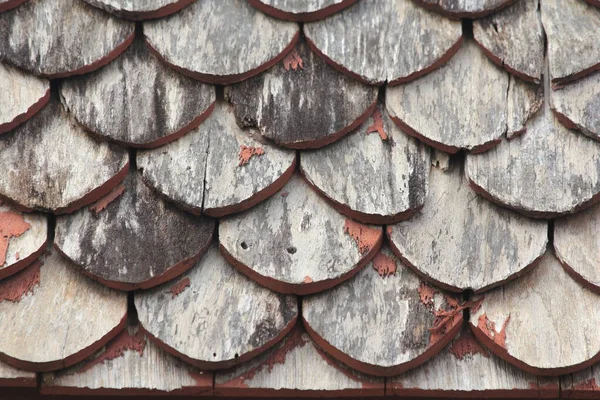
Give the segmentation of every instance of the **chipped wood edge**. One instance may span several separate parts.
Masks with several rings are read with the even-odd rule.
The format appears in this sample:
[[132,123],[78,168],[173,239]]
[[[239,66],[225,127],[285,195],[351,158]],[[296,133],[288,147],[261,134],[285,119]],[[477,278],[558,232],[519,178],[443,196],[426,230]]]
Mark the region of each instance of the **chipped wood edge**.
[[[19,125],[33,117],[36,114],[47,104],[50,98],[51,92],[49,83],[45,94],[33,104],[23,113],[16,116],[13,120],[9,122],[4,124],[0,124],[0,134],[7,132],[14,129]],[[0,12],[2,12],[1,8]]]
[[45,240],[41,247],[34,252],[28,256],[7,267],[0,269],[0,281],[24,269],[29,266],[41,256],[45,251],[48,247],[49,243],[49,239],[48,234]]
[[421,0],[413,0],[418,4],[424,8],[435,12],[443,15],[447,17],[452,19],[475,18],[481,18],[493,14],[510,5],[515,3],[518,0],[505,0],[505,2],[496,7],[486,10],[475,12],[470,12],[452,11],[446,10],[442,7],[437,4],[426,3],[425,1]]
[[587,289],[600,295],[600,286],[595,284],[591,282],[569,265],[569,264],[565,258],[560,252],[556,245],[553,244],[554,252],[556,257],[565,271],[569,274],[570,277],[582,286]]
[[564,126],[569,129],[577,131],[586,136],[599,141],[599,135],[595,134],[585,127],[575,122],[565,114],[556,109],[554,105],[550,104],[551,110],[558,121]]
[[20,5],[26,2],[28,0],[9,0],[9,1],[3,4],[0,4],[0,13],[7,11]]
[[314,22],[323,19],[340,11],[356,3],[359,0],[343,0],[339,3],[330,5],[317,11],[300,13],[286,12],[264,3],[260,0],[248,0],[248,3],[262,12],[273,17],[294,22]]
[[524,73],[518,70],[507,64],[500,58],[493,53],[479,41],[477,40],[477,36],[474,36],[473,38],[475,42],[487,57],[495,64],[499,67],[505,70],[512,75],[517,77],[526,82],[537,84],[541,84],[541,77],[537,77],[530,75]]
[[101,5],[99,4],[87,3],[93,6],[103,10],[121,18],[133,21],[138,21],[161,18],[176,13],[197,0],[178,0],[177,2],[170,4],[164,6],[152,11],[133,11],[119,10],[105,4]]
[[559,89],[563,87],[567,84],[572,83],[585,77],[595,72],[600,71],[600,62],[589,67],[574,74],[569,75],[561,77],[551,79],[551,86],[553,90]]
[[286,55],[291,52],[298,42],[300,37],[300,28],[296,33],[289,44],[284,48],[282,52],[270,60],[259,66],[243,73],[228,75],[218,75],[199,73],[176,65],[170,62],[155,49],[150,43],[147,37],[144,34],[144,39],[147,46],[154,56],[155,56],[162,62],[181,74],[185,75],[205,83],[227,85],[243,81],[268,69],[284,59]]

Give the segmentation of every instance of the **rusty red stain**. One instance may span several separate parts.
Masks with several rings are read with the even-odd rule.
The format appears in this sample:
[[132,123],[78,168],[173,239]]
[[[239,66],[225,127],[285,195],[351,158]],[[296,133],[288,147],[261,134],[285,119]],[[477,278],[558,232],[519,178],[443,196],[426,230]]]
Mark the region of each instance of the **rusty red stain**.
[[82,373],[89,370],[95,366],[103,363],[123,356],[126,351],[137,351],[141,358],[146,345],[146,338],[140,329],[133,335],[130,334],[128,329],[125,329],[106,347],[103,353],[77,370],[77,373]]
[[397,266],[396,262],[393,258],[386,255],[382,253],[378,253],[373,260],[373,267],[381,277],[385,278],[391,275],[395,275],[397,270]]
[[459,339],[454,340],[450,347],[449,351],[455,358],[462,361],[465,357],[472,356],[479,354],[486,358],[490,357],[489,352],[467,331],[458,338]]
[[187,277],[172,285],[169,291],[171,292],[173,298],[177,297],[180,294],[188,287],[190,287],[191,283],[189,277]]
[[383,117],[379,109],[376,109],[372,115],[373,124],[367,128],[366,134],[369,134],[377,132],[382,140],[385,141],[389,138],[384,129]]
[[496,329],[495,323],[488,319],[487,315],[484,312],[478,319],[478,328],[496,344],[505,349],[506,347],[506,327],[510,319],[510,314],[506,319],[503,324],[502,328],[498,332]]
[[6,255],[10,239],[16,237],[20,236],[30,229],[30,224],[25,221],[22,214],[12,211],[0,212],[0,266],[4,265],[6,261]]
[[600,390],[600,388],[597,384],[595,378],[591,378],[591,379],[581,382],[573,386],[574,391],[575,390],[592,391],[596,391]]
[[115,200],[124,193],[125,187],[123,183],[117,186],[117,187],[100,199],[93,204],[89,206],[89,210],[97,215],[106,208],[109,204]]
[[305,276],[305,279],[304,277],[303,283],[312,283],[313,281],[313,279],[309,276]]
[[349,219],[346,219],[344,225],[344,233],[349,234],[354,240],[358,246],[360,254],[365,254],[372,250],[376,245],[380,237],[381,232],[377,229],[359,223]]
[[295,71],[299,68],[303,70],[303,61],[300,56],[297,50],[295,49],[287,55],[283,60],[283,64],[286,71],[290,71],[290,68]]
[[241,145],[240,147],[240,151],[238,156],[239,160],[239,166],[242,166],[248,163],[253,156],[260,156],[264,154],[264,149],[261,147],[257,147]]
[[430,286],[423,282],[422,281],[417,290],[418,291],[421,303],[430,308],[432,308],[434,304],[434,296],[437,292],[434,288]]
[[0,282],[0,303],[3,301],[19,302],[22,298],[24,296],[29,293],[33,293],[35,287],[40,284],[40,268],[42,264],[39,260],[24,270],[9,278]]

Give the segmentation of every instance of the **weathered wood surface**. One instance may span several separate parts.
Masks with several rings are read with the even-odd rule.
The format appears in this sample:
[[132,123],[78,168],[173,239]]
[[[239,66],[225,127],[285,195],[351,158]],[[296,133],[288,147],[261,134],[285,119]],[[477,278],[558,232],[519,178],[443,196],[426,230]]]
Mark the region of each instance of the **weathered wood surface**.
[[558,85],[580,78],[600,68],[600,42],[597,38],[597,34],[600,30],[600,10],[579,0],[543,0],[541,4],[541,18],[548,42],[548,53],[552,83]]
[[277,18],[293,21],[304,22],[308,22],[323,19],[352,5],[359,0],[265,0],[248,0],[250,4],[263,12]]
[[35,371],[50,371],[69,366],[81,361],[100,348],[109,340],[122,330],[126,321],[127,307],[127,297],[125,293],[116,292],[88,279],[77,271],[76,267],[55,251],[42,257],[42,263],[35,263],[17,274],[0,282],[0,356],[5,362],[18,368]]
[[216,97],[214,87],[199,82],[176,72],[167,66],[150,53],[142,38],[136,38],[131,46],[113,62],[96,72],[64,81],[61,86],[61,94],[67,107],[79,122],[92,131],[115,141],[136,147],[156,147],[178,138],[195,128],[209,115]]
[[425,7],[436,11],[453,18],[476,18],[485,16],[496,12],[502,8],[516,1],[517,0],[414,0],[418,3]]
[[0,361],[0,385],[3,387],[37,387],[36,375],[35,373],[27,371],[17,369],[11,366]]
[[94,201],[112,189],[125,175],[128,168],[128,156],[125,150],[114,145],[95,141],[88,134],[61,105],[57,95],[53,95],[49,103],[36,115],[15,129],[0,136],[0,171],[12,171],[0,175],[0,195],[7,198],[28,210],[35,209],[57,212],[70,212]]
[[560,377],[561,387],[561,397],[568,398],[597,398],[600,391],[600,386],[597,384],[600,383],[600,367],[597,363],[590,367],[574,373],[566,375]]
[[264,73],[231,87],[227,95],[233,104],[236,117],[241,125],[258,127],[262,135],[285,147],[298,148],[311,148],[320,147],[333,141],[357,127],[370,115],[377,101],[378,88],[361,83],[331,67],[311,51],[303,41],[281,62]]
[[464,42],[459,51],[445,65],[421,78],[403,85],[388,88],[386,92],[386,103],[389,113],[397,124],[407,133],[422,139],[427,143],[443,151],[454,153],[461,149],[473,151],[482,151],[497,145],[507,129],[507,93],[509,85],[509,75],[491,62],[473,41],[469,40]]
[[19,271],[37,259],[45,249],[48,238],[48,222],[46,216],[42,214],[23,214],[6,205],[0,204],[0,280]]
[[43,375],[41,391],[44,394],[69,395],[153,395],[157,394],[186,395],[211,394],[213,379],[212,373],[202,372],[167,353],[154,344],[137,326],[130,326],[98,352],[84,361],[70,368]]
[[544,62],[544,33],[538,10],[540,0],[525,0],[516,3],[486,18],[473,21],[473,33],[475,41],[480,45],[492,60],[512,73],[526,80],[540,83]]
[[84,208],[75,213],[57,218],[55,245],[87,274],[108,286],[123,290],[130,290],[155,286],[179,275],[191,267],[206,250],[211,241],[215,222],[210,218],[193,216],[167,203],[144,184],[140,175],[133,170],[124,181],[124,192],[100,211]]
[[251,209],[239,214],[220,220],[219,229],[219,239],[222,250],[229,261],[244,273],[261,284],[279,292],[305,294],[317,292],[332,287],[356,274],[376,253],[383,239],[381,227],[364,225],[346,218],[336,211],[298,176],[294,175],[282,189],[272,197]]
[[320,397],[341,396],[362,396],[366,395],[383,396],[384,392],[384,378],[371,377],[351,370],[325,355],[314,343],[303,329],[297,327],[277,345],[268,351],[248,362],[240,365],[230,371],[217,372],[215,376],[215,395],[222,396],[250,395],[261,396],[316,396]]
[[[461,22],[449,20],[424,9],[410,1],[376,0],[362,0],[355,5],[322,21],[305,24],[304,31],[309,42],[330,64],[360,80],[373,84],[381,84],[385,82],[396,83],[410,80],[425,74],[441,65],[458,50],[462,37]],[[405,51],[417,48],[421,51]]]
[[333,144],[320,149],[301,153],[301,170],[308,182],[329,199],[339,211],[353,218],[366,223],[383,224],[395,222],[409,217],[422,206],[428,193],[430,158],[429,148],[402,132],[391,120],[386,110],[380,105],[364,124],[346,137]]
[[581,286],[566,273],[552,251],[548,250],[536,268],[530,273],[503,286],[486,293],[480,308],[471,313],[470,324],[476,335],[486,346],[497,355],[525,371],[543,376],[555,376],[579,370],[600,358],[600,338],[597,333],[600,322],[600,314],[589,311],[599,308],[600,296]]
[[527,122],[541,107],[544,101],[544,88],[542,84],[536,84],[524,81],[511,75],[510,80],[507,98],[508,103],[507,114],[507,138],[511,139],[525,132]]
[[243,80],[269,68],[283,58],[294,46],[299,36],[299,28],[297,24],[274,19],[257,10],[242,0],[201,0],[194,3],[175,14],[165,18],[144,23],[144,33],[148,43],[166,62],[182,72],[203,81],[226,84]]
[[509,398],[517,397],[522,398],[557,398],[559,394],[559,378],[551,378],[539,377],[520,370],[495,356],[473,337],[472,333],[466,327],[442,352],[423,365],[405,373],[388,379],[387,386],[388,394],[400,396],[406,396],[490,398],[496,397]]
[[458,332],[462,323],[462,312],[459,307],[458,298],[443,294],[425,284],[408,268],[402,265],[387,248],[383,248],[371,263],[354,278],[330,290],[303,298],[302,306],[304,323],[310,335],[321,348],[347,365],[364,373],[381,376],[392,376],[416,367],[442,350]]
[[409,265],[437,286],[460,292],[467,289],[481,291],[516,277],[521,274],[544,254],[547,242],[547,222],[542,220],[533,220],[491,203],[471,190],[460,165],[454,164],[446,172],[434,167],[430,174],[430,192],[421,211],[410,219],[388,227],[388,236],[396,253]]
[[140,20],[164,17],[178,11],[197,0],[83,0],[90,4],[113,14],[119,17],[134,20]]
[[22,4],[28,0],[0,0],[0,13],[3,12],[7,11]]
[[32,117],[36,113],[46,104],[50,96],[50,85],[47,80],[38,78],[28,74],[18,69],[0,62],[0,134],[13,129],[21,123]]
[[215,243],[195,266],[177,280],[147,291],[136,292],[134,298],[142,328],[151,334],[156,342],[170,352],[190,363],[206,369],[219,369],[242,363],[261,353],[281,340],[294,325],[298,314],[296,297],[278,294],[260,286],[240,273],[228,263],[220,253]]
[[57,0],[32,0],[8,12],[0,14],[0,57],[14,65],[38,75],[54,78],[89,72],[106,64],[119,55],[131,42],[134,36],[134,24],[117,19],[102,11],[88,5],[80,0],[71,1]]
[[195,130],[182,138],[158,149],[137,153],[137,163],[142,172],[144,180],[151,186],[168,198],[195,213],[199,213],[203,210],[207,215],[218,216],[247,209],[260,202],[281,188],[293,173],[295,164],[295,152],[281,149],[261,139],[257,131],[250,129],[241,129],[237,124],[230,105],[224,102],[218,102],[212,115]]

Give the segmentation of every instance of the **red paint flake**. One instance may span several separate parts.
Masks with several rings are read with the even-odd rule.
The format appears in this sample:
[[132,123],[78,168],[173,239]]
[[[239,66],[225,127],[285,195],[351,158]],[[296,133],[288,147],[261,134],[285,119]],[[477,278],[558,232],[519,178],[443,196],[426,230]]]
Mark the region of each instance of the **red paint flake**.
[[260,156],[264,154],[264,149],[261,147],[256,147],[241,145],[240,147],[240,151],[238,156],[239,160],[239,166],[242,166],[248,163],[253,156]]
[[14,237],[18,237],[30,229],[30,224],[25,221],[22,214],[12,211],[0,212],[0,266],[4,265],[6,261],[6,255],[10,239]]
[[313,279],[309,276],[305,276],[305,279],[304,277],[303,283],[312,283],[313,281]]
[[172,299],[176,297],[180,294],[188,287],[190,287],[191,283],[189,277],[187,277],[171,286],[170,291],[172,295]]
[[382,278],[387,277],[391,275],[395,275],[397,270],[397,266],[396,262],[393,258],[386,255],[382,253],[378,253],[373,260],[373,267]]
[[22,297],[29,293],[33,293],[35,287],[40,284],[40,269],[41,265],[41,261],[37,261],[27,268],[13,276],[2,281],[0,281],[0,304],[2,301],[19,302],[22,298]]
[[504,322],[502,327],[499,333],[496,329],[495,323],[489,319],[485,313],[479,317],[478,322],[478,328],[496,344],[503,348],[506,348],[506,327],[510,319],[510,314]]
[[281,197],[286,198],[289,194],[290,193],[286,191],[281,193]]
[[299,68],[303,70],[303,61],[300,56],[296,49],[293,50],[293,51],[286,56],[283,60],[283,64],[286,71],[290,71],[290,68],[295,71]]
[[462,360],[466,357],[471,357],[477,354],[479,354],[486,358],[489,358],[490,354],[471,334],[466,331],[458,339],[454,340],[449,350],[452,355],[458,360]]
[[366,134],[377,133],[379,134],[380,138],[384,141],[388,140],[388,136],[384,129],[383,118],[381,112],[377,108],[372,115],[373,124],[367,128]]
[[125,187],[123,183],[122,183],[114,189],[103,197],[101,198],[93,204],[88,207],[90,211],[97,215],[102,211],[112,202],[122,195],[125,191]]
[[346,219],[344,225],[344,233],[349,234],[355,241],[359,248],[359,252],[364,255],[374,248],[379,240],[381,232],[377,229],[372,228],[349,219]]
[[17,261],[20,260],[20,254],[21,253],[17,252],[15,253],[15,257]]
[[419,294],[421,303],[430,308],[432,308],[434,304],[434,296],[437,292],[437,290],[435,289],[423,282],[422,282],[417,290]]
[[[436,310],[431,310],[435,316],[433,324],[431,328],[429,328],[430,334],[430,346],[432,346],[445,336],[460,320],[463,310],[464,310],[478,304],[478,301],[472,302],[467,302],[460,304],[457,298],[444,295],[444,299],[445,307],[441,306]],[[427,296],[421,297],[421,301],[429,301],[429,295],[426,290],[424,291]]]
[[146,345],[146,338],[140,329],[133,335],[130,334],[128,329],[125,329],[112,341],[98,357],[81,367],[76,373],[82,373],[89,370],[95,366],[103,363],[123,356],[126,351],[137,351],[141,358]]

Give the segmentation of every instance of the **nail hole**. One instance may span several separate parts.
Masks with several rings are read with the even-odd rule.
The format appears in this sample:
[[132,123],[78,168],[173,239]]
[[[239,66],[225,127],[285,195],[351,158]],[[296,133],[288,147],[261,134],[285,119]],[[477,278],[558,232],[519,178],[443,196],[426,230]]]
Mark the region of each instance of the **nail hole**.
[[246,242],[242,242],[241,245],[242,249],[244,249],[244,250],[248,249],[248,246]]
[[213,357],[216,357],[218,355],[215,353],[213,353]]
[[235,353],[234,358],[238,358],[239,357],[238,353]]
[[297,250],[296,248],[292,246],[287,248],[287,252],[290,254],[294,254],[298,251]]

